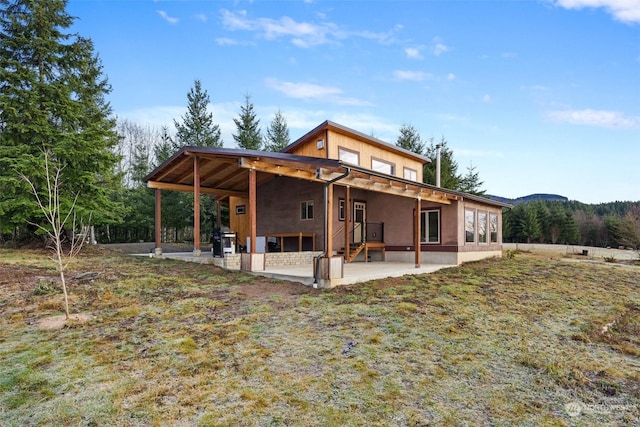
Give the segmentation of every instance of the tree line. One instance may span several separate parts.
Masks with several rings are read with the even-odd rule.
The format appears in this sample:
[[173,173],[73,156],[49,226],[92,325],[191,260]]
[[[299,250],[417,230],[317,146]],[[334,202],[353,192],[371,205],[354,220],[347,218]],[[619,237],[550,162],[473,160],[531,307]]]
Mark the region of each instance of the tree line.
[[585,204],[575,201],[560,202],[539,200],[531,202],[518,204],[503,214],[503,241],[508,242],[535,243],[566,244],[604,247],[640,249],[640,202],[614,202],[598,204]]

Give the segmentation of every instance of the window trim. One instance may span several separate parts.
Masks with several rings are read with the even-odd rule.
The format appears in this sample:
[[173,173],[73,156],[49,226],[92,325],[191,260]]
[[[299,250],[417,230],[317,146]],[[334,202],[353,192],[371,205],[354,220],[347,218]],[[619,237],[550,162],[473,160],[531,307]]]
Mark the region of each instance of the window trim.
[[[410,168],[405,166],[404,168],[403,166],[403,178],[406,179],[413,181],[418,181],[418,177],[417,170]],[[415,178],[409,177],[407,177],[407,172],[410,172],[414,174],[415,176]]]
[[[395,164],[392,162],[378,158],[372,156],[371,159],[371,169],[379,173],[386,173],[393,176],[395,175]],[[390,172],[388,173],[384,171],[377,170],[374,166],[374,162],[378,162],[382,165],[389,166],[390,170]]]
[[[360,153],[357,151],[345,148],[346,147],[338,146],[338,159],[341,161],[358,166],[360,165]],[[343,159],[341,155],[343,152],[349,154],[355,155],[357,160],[356,163]]]
[[[314,202],[315,201],[311,200],[300,201],[300,220],[313,220],[314,218]],[[311,210],[308,209],[311,208]],[[308,214],[310,213],[311,215]]]
[[[476,209],[465,208],[464,213],[464,227],[465,235],[464,240],[465,244],[477,244],[477,226],[476,222],[477,218]],[[467,215],[469,213],[473,215],[473,219],[471,223],[472,229],[471,233],[472,233],[473,240],[468,240],[468,235],[469,231],[467,231],[467,226],[468,224]]]
[[[423,244],[437,245],[441,243],[441,209],[436,209],[430,208],[421,210],[421,217],[420,221],[421,229],[420,243]],[[437,218],[438,222],[437,229],[437,241],[429,241],[429,225],[428,219],[429,213],[433,213],[437,213]],[[424,234],[425,240],[423,240],[423,232]],[[424,216],[424,222],[423,219],[423,214]]]
[[[483,210],[477,210],[477,236],[478,244],[482,244],[484,245],[488,244],[488,230],[489,226],[488,219],[488,212]],[[481,234],[482,227],[481,216],[484,216],[484,234]],[[480,238],[484,235],[484,241]]]
[[[489,212],[489,243],[492,244],[497,244],[499,240],[499,218],[497,213],[493,212]],[[495,231],[492,228],[495,223]],[[495,232],[495,240],[493,238]],[[493,219],[496,219],[494,224]]]
[[343,198],[339,198],[338,201],[338,220],[341,221],[345,221],[346,211],[345,199]]

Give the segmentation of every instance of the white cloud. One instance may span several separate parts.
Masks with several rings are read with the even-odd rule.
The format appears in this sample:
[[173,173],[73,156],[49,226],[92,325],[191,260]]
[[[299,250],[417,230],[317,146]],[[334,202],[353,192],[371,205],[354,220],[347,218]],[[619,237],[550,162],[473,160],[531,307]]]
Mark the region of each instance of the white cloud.
[[180,21],[179,20],[178,18],[169,16],[166,11],[162,10],[157,10],[157,13],[167,22],[171,24],[176,24]]
[[194,18],[202,22],[207,22],[208,20],[208,18],[206,14],[201,13],[199,14],[194,15]]
[[394,79],[404,81],[423,81],[431,77],[430,74],[421,71],[403,70],[394,70],[393,75]]
[[277,19],[269,18],[259,18],[251,19],[245,10],[234,12],[224,9],[221,11],[223,27],[231,31],[246,31],[255,32],[258,36],[268,40],[288,39],[293,45],[303,48],[308,48],[319,45],[334,44],[350,37],[356,37],[376,40],[381,43],[388,42],[393,39],[395,29],[384,33],[380,33],[368,31],[349,31],[334,23],[325,21],[317,22],[299,22],[285,15]]
[[225,37],[215,38],[216,45],[217,44],[220,46],[249,46],[254,45],[254,43],[249,41],[243,41],[229,38]]
[[640,0],[556,0],[553,4],[568,9],[575,9],[579,10],[585,8],[603,8],[617,20],[626,23],[640,23]]
[[450,50],[450,48],[446,45],[444,43],[440,38],[434,38],[434,44],[432,48],[432,51],[435,56],[440,56],[441,54],[446,52]]
[[279,92],[290,98],[319,101],[338,105],[361,106],[369,106],[371,103],[353,98],[343,96],[344,91],[338,87],[332,86],[325,86],[312,83],[300,82],[285,82],[274,79],[265,79],[266,86]]
[[409,47],[404,49],[405,54],[407,58],[414,59],[423,59],[423,55],[421,53],[421,49],[416,47]]
[[456,75],[453,73],[448,73],[447,78],[447,80],[452,81],[456,79]]
[[627,116],[623,113],[615,111],[585,109],[583,110],[575,110],[553,111],[546,114],[553,121],[577,125],[583,125],[619,129],[633,129],[640,128],[640,117],[633,117]]
[[489,94],[485,94],[482,99],[482,102],[485,103],[490,103],[492,99],[490,95]]

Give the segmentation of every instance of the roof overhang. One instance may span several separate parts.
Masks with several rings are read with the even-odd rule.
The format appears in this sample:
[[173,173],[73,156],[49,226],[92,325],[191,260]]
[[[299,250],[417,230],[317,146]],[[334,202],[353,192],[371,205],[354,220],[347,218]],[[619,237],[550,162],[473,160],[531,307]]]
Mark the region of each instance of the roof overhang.
[[249,192],[248,183],[249,169],[258,172],[257,179],[258,186],[278,176],[282,176],[314,182],[323,183],[339,179],[336,184],[364,190],[444,204],[469,199],[495,206],[508,207],[508,204],[384,174],[336,160],[261,151],[222,148],[184,147],[143,179],[149,188],[175,191],[194,192],[194,158],[199,159],[200,193],[214,196],[219,199],[234,196],[247,197]]

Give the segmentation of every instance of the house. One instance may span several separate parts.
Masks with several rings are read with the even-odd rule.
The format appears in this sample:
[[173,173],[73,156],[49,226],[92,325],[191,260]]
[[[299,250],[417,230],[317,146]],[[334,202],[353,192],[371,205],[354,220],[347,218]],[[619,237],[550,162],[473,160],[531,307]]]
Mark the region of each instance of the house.
[[[238,234],[238,241],[247,248],[244,253],[224,257],[238,260],[239,268],[248,271],[261,271],[273,264],[286,265],[314,262],[313,275],[321,286],[333,286],[341,281],[344,262],[391,261],[413,263],[417,267],[424,263],[457,264],[489,257],[499,257],[502,253],[502,210],[507,204],[422,183],[422,170],[429,159],[330,121],[326,121],[278,153],[222,148],[185,147],[144,178],[148,187],[156,189],[156,248],[160,253],[161,190],[193,191],[195,200],[199,202],[200,194],[209,194],[230,207],[229,227]],[[200,255],[200,203],[194,203],[194,253]]]

